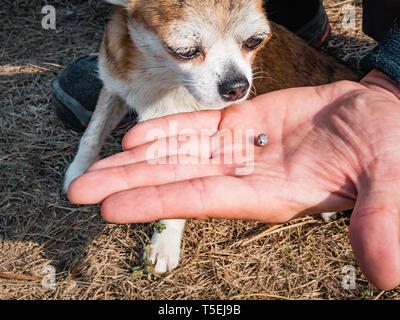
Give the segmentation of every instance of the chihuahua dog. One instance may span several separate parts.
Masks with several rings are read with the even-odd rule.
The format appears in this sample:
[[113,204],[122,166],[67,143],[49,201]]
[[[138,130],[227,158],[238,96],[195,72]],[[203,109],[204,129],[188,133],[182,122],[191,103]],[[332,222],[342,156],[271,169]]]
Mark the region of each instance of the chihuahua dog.
[[[84,173],[98,158],[105,139],[131,107],[136,111],[141,121],[176,113],[207,109],[221,109],[247,100],[253,87],[258,94],[291,87],[320,85],[340,80],[359,80],[359,76],[334,58],[312,48],[286,29],[269,21],[263,7],[263,0],[105,0],[116,5],[105,32],[99,55],[99,75],[104,84],[97,106],[90,123],[81,140],[77,154],[66,174],[64,185],[65,191],[73,180]],[[179,263],[181,239],[185,224],[184,220],[162,220],[166,227],[162,232],[153,234],[150,250],[150,258],[157,272],[172,271]],[[267,76],[257,80],[254,72],[256,68],[264,72]]]

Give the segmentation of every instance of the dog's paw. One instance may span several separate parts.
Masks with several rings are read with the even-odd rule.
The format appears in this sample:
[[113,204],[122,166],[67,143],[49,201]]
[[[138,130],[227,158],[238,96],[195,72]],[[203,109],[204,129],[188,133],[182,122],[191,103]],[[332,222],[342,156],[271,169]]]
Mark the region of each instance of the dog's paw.
[[340,214],[337,212],[327,212],[325,213],[321,213],[321,216],[324,221],[325,222],[327,223],[328,222],[336,220],[340,218]]
[[178,266],[179,262],[180,252],[181,238],[173,229],[170,233],[168,230],[164,230],[162,233],[155,232],[152,238],[150,247],[148,247],[144,254],[144,260],[149,259],[154,266],[154,271],[162,273],[169,272],[173,270]]
[[66,172],[64,181],[63,190],[66,194],[67,193],[69,185],[71,184],[71,182],[80,176],[88,169],[91,164],[92,163],[86,163],[82,161],[78,161],[75,159],[71,164]]

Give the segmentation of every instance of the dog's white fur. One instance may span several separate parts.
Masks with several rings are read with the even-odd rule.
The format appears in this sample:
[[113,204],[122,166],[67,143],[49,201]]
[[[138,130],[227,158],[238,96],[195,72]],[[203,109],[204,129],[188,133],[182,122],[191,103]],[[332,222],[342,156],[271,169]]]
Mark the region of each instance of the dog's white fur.
[[[270,28],[267,20],[249,0],[249,5],[244,8],[242,13],[232,25],[231,29],[222,33],[212,24],[219,18],[208,8],[201,14],[195,12],[185,22],[177,21],[172,26],[167,41],[176,47],[189,47],[200,39],[207,52],[207,59],[202,63],[183,62],[173,58],[165,49],[158,36],[132,19],[129,23],[130,37],[138,49],[142,51],[146,60],[142,68],[138,68],[129,73],[129,81],[122,81],[112,76],[103,57],[99,56],[99,75],[104,84],[103,95],[99,102],[94,115],[81,141],[77,155],[67,171],[64,184],[65,192],[73,180],[81,175],[98,159],[100,150],[106,136],[118,123],[126,111],[125,106],[118,106],[113,97],[118,96],[131,108],[137,112],[141,121],[176,113],[205,109],[221,109],[231,104],[222,99],[218,91],[218,83],[226,71],[227,66],[232,67],[246,76],[251,86],[252,81],[251,54],[245,55],[241,52],[240,41],[244,41],[256,33],[268,36]],[[185,220],[166,220],[161,222],[167,226],[162,233],[155,233],[152,238],[150,258],[155,265],[155,271],[160,272],[170,271],[178,265],[180,252],[181,239],[185,224]],[[125,7],[129,1],[119,0],[106,0],[111,3]],[[248,93],[235,103],[240,103],[248,98]]]

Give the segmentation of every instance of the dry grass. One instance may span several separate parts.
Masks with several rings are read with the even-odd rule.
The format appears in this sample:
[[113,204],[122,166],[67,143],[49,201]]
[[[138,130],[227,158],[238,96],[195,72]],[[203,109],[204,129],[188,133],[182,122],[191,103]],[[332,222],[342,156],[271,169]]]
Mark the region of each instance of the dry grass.
[[[381,292],[368,284],[357,267],[348,239],[348,217],[326,224],[317,218],[307,217],[273,229],[271,233],[261,234],[270,227],[261,223],[236,221],[191,221],[188,225],[184,237],[180,268],[167,275],[153,275],[145,270],[141,258],[143,243],[151,233],[152,225],[114,226],[102,221],[97,206],[76,206],[69,203],[61,191],[63,173],[78,147],[79,135],[63,128],[55,117],[51,101],[51,82],[65,66],[81,56],[96,52],[110,8],[102,3],[92,8],[86,1],[52,0],[58,12],[57,31],[41,29],[41,8],[45,1],[15,0],[3,0],[0,5],[0,154],[0,272],[42,278],[44,266],[51,265],[57,269],[57,290],[45,290],[36,278],[10,279],[0,278],[0,299],[276,299],[400,299],[400,290]],[[354,64],[375,44],[360,31],[360,1],[332,1],[326,1],[335,36],[326,49]],[[345,31],[341,29],[341,6],[346,3],[357,5],[357,30]],[[341,268],[346,265],[356,266],[358,287],[354,290],[343,290]],[[106,141],[105,153],[110,154],[120,150],[120,141],[124,131],[118,131]]]

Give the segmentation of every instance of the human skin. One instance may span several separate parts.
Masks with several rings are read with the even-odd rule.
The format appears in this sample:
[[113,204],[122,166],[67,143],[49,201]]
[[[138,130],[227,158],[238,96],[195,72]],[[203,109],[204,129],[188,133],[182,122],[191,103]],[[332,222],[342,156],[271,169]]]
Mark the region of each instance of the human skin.
[[[400,87],[383,74],[373,69],[360,83],[344,81],[316,87],[286,89],[259,96],[242,104],[219,111],[206,111],[174,115],[142,123],[129,130],[123,141],[124,152],[98,162],[71,184],[68,194],[71,202],[82,204],[102,203],[102,215],[106,221],[117,223],[148,222],[162,219],[213,218],[258,220],[270,223],[283,223],[299,216],[354,208],[349,229],[351,243],[360,268],[371,283],[381,289],[387,290],[400,285]],[[232,132],[239,129],[253,129],[256,135],[266,133],[271,140],[267,146],[254,148],[254,171],[247,175],[240,176],[235,173],[244,164],[153,164],[149,150],[168,139],[168,127],[172,120],[178,125],[178,132],[188,128],[196,130],[210,129],[210,142],[222,132]],[[210,159],[221,153],[230,153],[233,145],[223,144],[219,153],[212,149],[208,152],[194,148],[190,152],[192,159]],[[166,136],[148,142],[147,134],[156,128],[162,130]],[[233,149],[244,149],[247,145],[236,142]],[[173,159],[167,148],[162,156]]]

